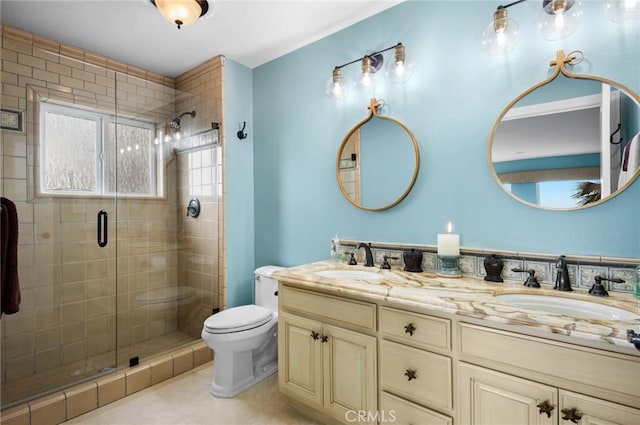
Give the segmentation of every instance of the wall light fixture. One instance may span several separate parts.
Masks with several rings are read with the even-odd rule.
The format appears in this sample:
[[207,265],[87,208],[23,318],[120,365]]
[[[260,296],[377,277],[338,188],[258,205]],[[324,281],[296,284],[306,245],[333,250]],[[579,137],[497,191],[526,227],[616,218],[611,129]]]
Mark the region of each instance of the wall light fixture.
[[380,50],[338,66],[334,67],[332,75],[326,83],[325,94],[330,98],[337,100],[344,98],[348,92],[349,88],[342,74],[342,68],[355,63],[361,63],[360,70],[355,79],[355,88],[365,93],[370,94],[374,91],[377,73],[382,67],[384,60],[382,53],[393,49],[395,51],[393,59],[386,67],[386,73],[387,77],[392,83],[399,84],[407,82],[411,77],[413,73],[415,65],[410,59],[406,57],[404,44],[398,42],[396,45]]
[[[579,0],[542,0],[542,6],[537,21],[536,26],[543,38],[550,41],[563,39],[573,34],[580,25],[583,13],[582,5]],[[493,55],[505,54],[512,50],[518,42],[520,32],[517,23],[508,16],[507,8],[522,3],[528,0],[517,0],[508,4],[498,6],[493,15],[492,21],[483,32],[481,44],[488,54]],[[605,12],[612,22],[621,22],[640,18],[640,0],[604,0]]]
[[[542,0],[542,6],[537,21],[537,28],[545,40],[557,40],[568,37],[579,27],[582,17],[582,8],[579,0]],[[494,13],[492,21],[483,32],[482,39],[482,47],[491,55],[497,55],[507,53],[513,49],[518,42],[519,32],[517,23],[508,17],[507,8],[524,2],[527,0],[518,0],[505,5],[500,5]]]
[[188,25],[194,22],[200,17],[205,15],[209,9],[209,5],[207,0],[149,0],[160,12],[166,20],[177,25],[178,30],[184,25]]

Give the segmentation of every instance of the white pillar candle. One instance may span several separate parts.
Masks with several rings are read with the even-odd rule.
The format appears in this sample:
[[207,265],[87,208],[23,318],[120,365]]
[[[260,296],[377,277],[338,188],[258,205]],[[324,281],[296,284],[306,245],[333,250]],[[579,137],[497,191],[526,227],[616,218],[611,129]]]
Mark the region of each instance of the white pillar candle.
[[449,256],[456,256],[460,255],[459,246],[459,234],[451,234],[452,226],[451,221],[448,224],[448,234],[437,234],[437,245],[438,255]]

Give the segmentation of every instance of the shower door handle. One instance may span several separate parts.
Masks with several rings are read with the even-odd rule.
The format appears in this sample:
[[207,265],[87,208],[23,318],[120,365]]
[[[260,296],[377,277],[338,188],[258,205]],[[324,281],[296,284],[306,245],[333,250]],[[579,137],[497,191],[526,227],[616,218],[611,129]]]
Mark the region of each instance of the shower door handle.
[[100,210],[97,215],[97,243],[99,247],[105,247],[108,242],[108,213],[104,210]]

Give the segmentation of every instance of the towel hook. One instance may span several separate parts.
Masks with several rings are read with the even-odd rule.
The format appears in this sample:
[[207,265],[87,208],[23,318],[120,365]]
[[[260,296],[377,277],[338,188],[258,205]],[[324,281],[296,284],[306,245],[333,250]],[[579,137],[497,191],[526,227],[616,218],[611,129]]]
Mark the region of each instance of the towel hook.
[[614,135],[621,131],[621,123],[619,123],[616,129],[610,136],[610,144],[616,145],[620,144],[623,140],[622,134],[621,132],[620,137],[618,141],[616,142],[614,142]]
[[237,133],[237,135],[238,139],[242,140],[246,138],[247,137],[247,133],[244,132],[244,131],[246,127],[246,121],[244,121],[242,127]]

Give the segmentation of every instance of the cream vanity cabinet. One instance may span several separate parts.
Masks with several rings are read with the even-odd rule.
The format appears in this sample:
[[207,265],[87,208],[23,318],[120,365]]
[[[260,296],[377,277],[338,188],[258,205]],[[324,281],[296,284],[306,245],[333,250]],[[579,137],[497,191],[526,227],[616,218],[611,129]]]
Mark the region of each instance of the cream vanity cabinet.
[[389,417],[393,417],[395,424],[412,424],[451,425],[453,409],[453,364],[451,356],[451,322],[448,320],[383,306],[380,309],[380,362],[381,410]]
[[[461,424],[476,425],[516,424],[529,425],[579,424],[584,425],[640,425],[640,411],[625,404],[637,405],[640,394],[640,361],[634,357],[596,350],[577,347],[557,342],[460,323],[461,358],[479,364],[472,364],[462,361],[458,363],[459,419]],[[606,401],[604,397],[618,402]]]
[[376,305],[294,288],[281,284],[279,291],[279,302],[280,310],[278,327],[279,337],[279,389],[295,400],[317,409],[343,423],[348,423],[350,419],[357,419],[361,412],[377,412],[377,367],[376,344]]

